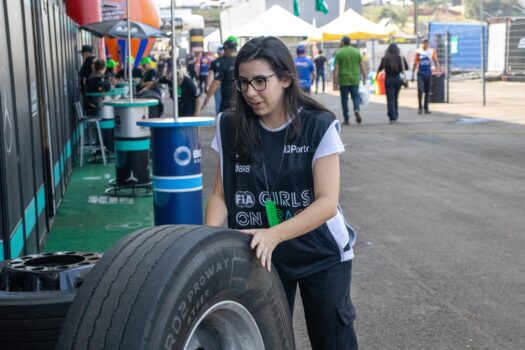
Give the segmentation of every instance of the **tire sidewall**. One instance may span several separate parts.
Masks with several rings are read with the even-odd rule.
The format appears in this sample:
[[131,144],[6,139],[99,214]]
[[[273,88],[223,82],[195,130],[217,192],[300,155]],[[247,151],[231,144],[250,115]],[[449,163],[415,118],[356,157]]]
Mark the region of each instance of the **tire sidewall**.
[[245,307],[250,313],[256,322],[264,340],[266,349],[293,349],[293,333],[288,326],[291,322],[285,295],[276,272],[268,272],[262,268],[249,248],[249,239],[226,239],[219,234],[214,241],[192,248],[197,254],[187,253],[189,259],[181,263],[173,275],[175,282],[169,283],[172,287],[163,295],[158,312],[155,318],[149,343],[149,349],[182,349],[192,329],[201,316],[214,305],[223,301],[234,301]]

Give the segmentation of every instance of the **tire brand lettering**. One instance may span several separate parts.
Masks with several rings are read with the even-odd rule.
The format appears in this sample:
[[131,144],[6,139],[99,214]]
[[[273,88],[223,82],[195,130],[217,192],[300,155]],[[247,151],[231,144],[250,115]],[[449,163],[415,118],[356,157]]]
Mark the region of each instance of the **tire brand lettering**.
[[178,336],[183,324],[190,325],[192,323],[202,307],[211,296],[210,291],[207,287],[207,283],[218,273],[231,269],[230,258],[224,258],[209,267],[198,277],[180,303],[176,306],[177,313],[171,321],[170,332],[167,336],[164,345],[164,349],[174,349],[177,341]]

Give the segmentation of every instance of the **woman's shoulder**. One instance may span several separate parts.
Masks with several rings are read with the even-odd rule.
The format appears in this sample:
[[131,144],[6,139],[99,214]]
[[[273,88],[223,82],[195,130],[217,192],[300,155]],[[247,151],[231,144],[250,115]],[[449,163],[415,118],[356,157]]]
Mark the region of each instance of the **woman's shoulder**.
[[331,112],[319,109],[309,107],[305,107],[301,109],[299,114],[303,123],[309,123],[321,125],[324,124],[331,125],[335,119],[335,115]]

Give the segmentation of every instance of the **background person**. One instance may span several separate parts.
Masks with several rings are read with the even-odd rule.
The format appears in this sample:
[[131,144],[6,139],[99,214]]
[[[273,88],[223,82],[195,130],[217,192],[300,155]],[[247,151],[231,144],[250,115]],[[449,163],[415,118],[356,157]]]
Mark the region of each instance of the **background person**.
[[230,108],[233,93],[232,88],[233,74],[236,52],[237,54],[237,39],[234,37],[229,37],[223,44],[224,52],[224,56],[218,59],[216,66],[217,70],[214,74],[214,79],[210,87],[207,92],[201,109],[205,107],[210,99],[215,93],[219,87],[221,92],[220,113]]
[[[430,93],[432,74],[432,62],[434,62],[439,73],[440,67],[435,51],[430,47],[428,39],[423,39],[420,48],[416,50],[415,59],[412,71],[412,81],[414,81],[414,73],[417,67],[418,70],[417,75],[418,99],[418,114],[422,114],[424,109],[424,114],[431,114],[429,109]],[[424,104],[422,104],[422,99],[424,93]]]
[[[224,56],[224,50],[223,46],[220,46],[217,51],[217,53],[218,57],[210,63],[210,73],[208,76],[208,86],[212,87],[211,86],[215,75],[215,73],[219,71],[220,63],[219,59]],[[217,115],[220,111],[221,97],[221,90],[220,85],[215,92],[214,95],[215,108],[215,112]]]
[[323,50],[319,50],[318,56],[314,59],[315,69],[316,67],[315,89],[315,93],[317,94],[318,93],[318,89],[319,79],[323,80],[322,81],[322,91],[324,94],[325,90],[325,82],[326,78],[325,73],[325,67],[328,63],[327,57],[323,54]]
[[[95,72],[91,74],[89,78],[86,83],[86,93],[92,93],[94,92],[99,93],[110,91],[111,87],[110,81],[105,77],[106,67],[106,61],[102,59],[97,59],[94,63]],[[87,115],[94,116],[99,116],[102,114],[103,102],[103,96],[87,96],[86,99],[87,103],[86,110]]]
[[[219,115],[216,134],[212,146],[222,156],[216,170],[215,183],[206,212],[206,225],[221,227],[226,219],[229,228],[242,229],[252,236],[251,247],[264,268],[271,270],[273,264],[281,279],[292,315],[297,285],[299,286],[304,308],[309,339],[313,350],[341,349],[357,350],[357,341],[353,325],[355,314],[350,295],[352,247],[355,241],[355,232],[346,223],[342,213],[338,208],[339,184],[339,154],[345,150],[339,136],[339,123],[331,112],[300,90],[294,60],[283,42],[274,37],[259,37],[251,40],[244,45],[237,56],[234,69],[236,96],[233,108]],[[235,195],[239,190],[254,197],[254,205],[247,206]],[[291,197],[302,198],[293,204]],[[244,221],[244,217],[261,219]]]
[[340,94],[344,120],[343,125],[349,125],[348,93],[350,94],[352,99],[354,112],[357,124],[361,124],[362,120],[360,114],[359,75],[361,71],[363,81],[366,85],[366,76],[362,64],[362,58],[358,50],[350,45],[351,42],[349,37],[344,36],[341,41],[341,48],[336,51],[335,58],[335,64],[333,76],[334,90],[340,89]]
[[89,78],[95,71],[94,64],[95,58],[93,51],[93,47],[90,45],[83,45],[80,52],[83,58],[83,63],[80,69],[79,74],[79,82],[82,93],[85,93],[86,83]]
[[315,74],[314,65],[311,59],[306,56],[306,49],[304,45],[299,45],[296,50],[297,56],[294,61],[298,76],[300,88],[305,92],[309,94],[311,91],[311,87],[312,83],[315,79]]
[[[183,74],[181,70],[177,70],[178,96],[178,111],[180,117],[196,116],[200,115],[200,95],[196,85],[193,79],[187,75]],[[172,84],[171,76],[162,78],[161,83],[168,85],[170,96],[172,100],[174,98]]]
[[202,56],[200,57],[199,66],[199,76],[198,74],[199,79],[198,80],[199,88],[202,94],[204,94],[207,90],[207,83],[210,67],[210,60],[206,52],[203,52]]
[[157,70],[155,69],[156,65],[150,57],[146,57],[141,60],[141,65],[143,66],[144,70],[138,89],[137,97],[142,98],[149,98],[158,100],[159,103],[155,106],[149,106],[149,118],[158,118],[162,115],[164,110],[164,106],[162,101],[161,88],[159,82],[160,78]]
[[405,58],[401,56],[399,47],[395,43],[391,43],[387,49],[385,55],[382,59],[376,75],[376,80],[380,71],[384,69],[386,74],[385,80],[385,84],[387,103],[387,114],[390,122],[395,123],[399,117],[398,106],[398,100],[399,92],[403,83],[400,74],[409,69],[408,64]]

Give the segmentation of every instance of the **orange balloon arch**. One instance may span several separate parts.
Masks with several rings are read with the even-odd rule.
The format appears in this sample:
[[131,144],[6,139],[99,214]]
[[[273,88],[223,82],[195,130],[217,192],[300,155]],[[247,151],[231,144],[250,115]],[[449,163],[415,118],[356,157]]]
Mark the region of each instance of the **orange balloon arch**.
[[[126,18],[127,14],[126,0],[66,0],[66,7],[68,15],[80,25],[109,20]],[[130,19],[134,21],[145,23],[154,27],[159,28],[161,23],[160,16],[153,0],[128,0],[130,7]],[[105,51],[106,57],[110,57],[119,63],[117,70],[121,68],[125,62],[127,51],[127,41],[125,38],[113,39],[105,38]],[[135,59],[135,67],[139,65],[141,59],[148,56],[154,44],[155,39],[131,39],[131,54]]]
[[[129,0],[130,8],[130,20],[141,22],[157,28],[160,28],[161,23],[160,16],[153,0]],[[110,39],[106,38],[105,40],[106,48],[106,56],[113,59],[119,63],[118,71],[125,63],[125,59],[127,52],[127,39],[123,38]],[[154,44],[155,39],[131,39],[131,54],[135,59],[135,68],[139,65],[141,59],[148,56]],[[123,15],[118,15],[118,18],[126,18],[126,0],[121,0],[117,2],[112,1],[112,6],[119,5],[123,12]],[[103,18],[105,13],[103,7]]]

